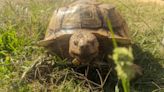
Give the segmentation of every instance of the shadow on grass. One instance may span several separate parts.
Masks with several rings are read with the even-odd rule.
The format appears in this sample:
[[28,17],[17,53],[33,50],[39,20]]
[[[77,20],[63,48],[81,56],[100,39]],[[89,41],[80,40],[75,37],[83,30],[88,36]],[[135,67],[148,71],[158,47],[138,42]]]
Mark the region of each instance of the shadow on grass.
[[[154,92],[152,91],[158,92],[162,92],[164,91],[163,87],[164,89],[164,68],[158,63],[163,59],[157,58],[156,58],[149,52],[145,51],[144,52],[142,48],[134,44],[132,45],[133,51],[133,52],[135,60],[134,62],[141,67],[142,67],[143,71],[143,75],[142,76],[138,76],[135,80],[131,81],[131,92]],[[108,80],[105,86],[104,89],[105,92],[114,92],[115,85],[117,84],[117,81],[110,80],[109,82]],[[121,84],[119,81],[119,86],[120,88],[121,86]],[[120,92],[123,92],[121,87],[120,90]]]
[[141,77],[136,81],[132,83],[132,85],[135,90],[139,92],[152,92],[154,90],[162,88],[162,85],[164,88],[164,79],[161,78],[164,78],[164,68],[162,68],[162,66],[158,63],[163,59],[157,58],[155,58],[150,52],[144,51],[138,46],[134,44],[135,45],[132,45],[134,57],[135,57],[135,63],[142,67],[143,69],[143,76]]

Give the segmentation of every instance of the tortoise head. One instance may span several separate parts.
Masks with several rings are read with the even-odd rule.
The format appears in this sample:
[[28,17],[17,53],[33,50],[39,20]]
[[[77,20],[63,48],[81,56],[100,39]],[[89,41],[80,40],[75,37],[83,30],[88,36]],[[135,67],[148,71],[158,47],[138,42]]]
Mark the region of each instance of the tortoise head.
[[85,31],[77,31],[79,32],[75,32],[71,37],[69,43],[69,52],[70,56],[71,56],[76,59],[82,63],[88,63],[93,60],[97,55],[98,57],[99,49],[99,43],[95,35],[89,32]]

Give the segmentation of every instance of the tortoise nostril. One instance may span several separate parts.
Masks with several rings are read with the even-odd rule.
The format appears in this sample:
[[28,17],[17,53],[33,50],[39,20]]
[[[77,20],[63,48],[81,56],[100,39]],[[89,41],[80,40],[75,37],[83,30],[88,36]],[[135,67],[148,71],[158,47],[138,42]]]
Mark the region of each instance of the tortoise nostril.
[[78,47],[80,48],[80,49],[84,51],[87,51],[87,48],[89,51],[88,46],[89,45],[82,45]]
[[83,45],[79,47],[82,49],[84,49],[86,47]]

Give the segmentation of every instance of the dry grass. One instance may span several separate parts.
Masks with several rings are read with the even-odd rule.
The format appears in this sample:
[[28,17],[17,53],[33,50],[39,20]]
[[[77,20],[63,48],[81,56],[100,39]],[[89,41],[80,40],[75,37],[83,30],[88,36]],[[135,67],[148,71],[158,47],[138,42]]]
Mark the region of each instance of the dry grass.
[[164,1],[162,0],[137,0],[138,2],[151,3],[155,3],[159,5],[164,5]]

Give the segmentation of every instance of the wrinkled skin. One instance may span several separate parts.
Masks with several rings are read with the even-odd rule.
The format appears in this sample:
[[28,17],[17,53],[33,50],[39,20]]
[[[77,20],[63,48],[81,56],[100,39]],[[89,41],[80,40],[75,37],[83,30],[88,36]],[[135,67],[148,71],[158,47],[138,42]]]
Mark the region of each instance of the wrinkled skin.
[[85,31],[77,31],[79,32],[75,32],[71,37],[69,43],[69,52],[70,56],[71,56],[76,59],[81,63],[90,63],[93,59],[97,57],[99,52],[99,43],[95,35],[89,32]]

